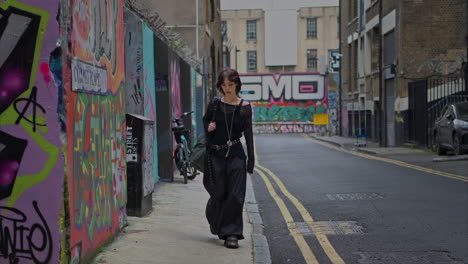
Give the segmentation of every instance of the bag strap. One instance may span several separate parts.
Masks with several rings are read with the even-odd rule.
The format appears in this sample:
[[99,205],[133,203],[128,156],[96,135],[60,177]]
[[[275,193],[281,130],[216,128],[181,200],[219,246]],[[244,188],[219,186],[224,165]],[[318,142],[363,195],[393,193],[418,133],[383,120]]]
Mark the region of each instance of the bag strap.
[[213,108],[212,117],[211,121],[214,122],[215,120],[216,114],[220,99],[216,97],[214,99],[214,104]]
[[239,112],[240,114],[240,110],[243,104],[244,100],[242,98],[241,100],[237,108],[236,107],[236,112]]

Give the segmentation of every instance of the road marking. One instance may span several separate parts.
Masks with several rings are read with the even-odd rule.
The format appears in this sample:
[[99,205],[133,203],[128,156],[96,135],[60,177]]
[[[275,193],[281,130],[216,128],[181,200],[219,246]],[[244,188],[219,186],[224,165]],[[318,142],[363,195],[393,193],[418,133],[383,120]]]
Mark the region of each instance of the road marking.
[[[343,264],[345,263],[336,251],[329,241],[325,234],[315,225],[312,217],[303,205],[299,201],[299,200],[290,193],[286,188],[280,179],[270,170],[260,165],[258,161],[258,156],[256,152],[256,148],[254,148],[256,160],[256,166],[255,171],[260,174],[265,183],[266,184],[271,196],[274,198],[280,208],[281,209],[280,203],[284,206],[284,210],[288,212],[290,218],[286,219],[285,217],[289,230],[294,229],[295,223],[292,218],[286,206],[283,201],[276,193],[273,186],[268,178],[260,169],[266,172],[276,183],[281,191],[294,205],[300,213],[305,222],[306,222],[313,231],[319,243],[328,257],[332,263],[337,264]],[[317,260],[310,249],[310,247],[306,244],[315,261]],[[310,255],[305,255],[302,249],[301,250],[305,259],[311,257]],[[280,204],[275,198],[276,196],[278,200],[279,198]],[[295,239],[299,246],[300,244]],[[302,240],[303,238],[301,234]],[[296,235],[296,234],[290,233]]]
[[257,167],[265,171],[275,181],[279,188],[282,192],[294,205],[300,213],[305,222],[306,222],[313,231],[318,241],[326,254],[329,258],[332,263],[343,264],[345,263],[341,257],[338,254],[326,236],[326,234],[320,230],[317,226],[313,224],[314,220],[305,207],[301,204],[299,200],[290,193],[286,188],[280,179],[270,170],[264,167],[257,163]]
[[[297,231],[304,235],[313,235],[318,232],[327,235],[357,235],[364,234],[363,227],[358,225],[356,221],[320,221],[318,222],[313,222],[309,223],[303,222],[296,222],[295,225],[295,231]],[[313,226],[313,228],[310,227]]]
[[299,248],[306,262],[312,264],[317,264],[319,263],[301,233],[296,230],[298,230],[292,216],[286,206],[283,200],[279,197],[274,188],[271,182],[265,174],[259,169],[255,167],[255,171],[260,175],[264,182],[270,194],[277,204],[284,219],[287,224],[291,234]]
[[344,149],[340,147],[335,146],[329,143],[327,143],[314,139],[307,135],[303,134],[304,138],[315,143],[319,144],[328,148],[334,149],[341,152],[347,153],[369,159],[382,161],[388,163],[394,164],[400,166],[409,168],[445,177],[466,182],[468,182],[468,177],[450,173],[438,171],[411,164],[396,160],[385,158],[370,155],[357,152]]

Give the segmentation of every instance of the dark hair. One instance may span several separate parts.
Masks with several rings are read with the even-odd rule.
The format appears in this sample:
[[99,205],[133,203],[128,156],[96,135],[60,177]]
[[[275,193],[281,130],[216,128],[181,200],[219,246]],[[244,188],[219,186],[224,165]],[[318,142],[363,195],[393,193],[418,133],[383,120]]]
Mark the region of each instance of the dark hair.
[[236,84],[236,94],[240,94],[242,84],[240,78],[239,73],[235,70],[230,68],[226,68],[221,71],[218,77],[217,84],[216,82],[216,87],[220,92],[224,94],[222,87],[221,87],[224,82],[225,78],[226,79]]

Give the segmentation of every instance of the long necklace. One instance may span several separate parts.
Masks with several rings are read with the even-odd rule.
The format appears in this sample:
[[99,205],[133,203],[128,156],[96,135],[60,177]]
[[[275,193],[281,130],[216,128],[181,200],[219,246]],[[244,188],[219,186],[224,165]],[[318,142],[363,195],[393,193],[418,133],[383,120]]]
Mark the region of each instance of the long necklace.
[[231,137],[232,133],[234,117],[236,111],[237,105],[234,106],[234,110],[232,114],[230,130],[229,127],[229,126],[226,113],[226,103],[224,103],[224,115],[226,123],[226,127],[228,138],[227,143],[228,149],[226,153],[225,158],[227,158],[229,154],[230,150],[230,148],[232,145]]

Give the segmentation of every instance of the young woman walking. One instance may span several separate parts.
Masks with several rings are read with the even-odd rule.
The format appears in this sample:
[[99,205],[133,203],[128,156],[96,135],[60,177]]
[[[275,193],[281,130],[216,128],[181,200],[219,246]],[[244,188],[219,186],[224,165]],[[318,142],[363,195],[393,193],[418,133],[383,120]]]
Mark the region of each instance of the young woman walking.
[[[206,210],[206,216],[210,225],[210,231],[221,239],[225,240],[224,245],[229,248],[238,248],[238,240],[243,239],[243,209],[246,187],[246,173],[252,173],[255,159],[252,126],[252,108],[250,104],[239,97],[241,82],[238,72],[232,69],[225,69],[219,75],[216,87],[224,96],[211,101],[203,118],[205,130],[209,139],[207,160],[205,162],[205,167],[203,183],[210,196]],[[247,157],[240,140],[244,134],[247,148]]]

